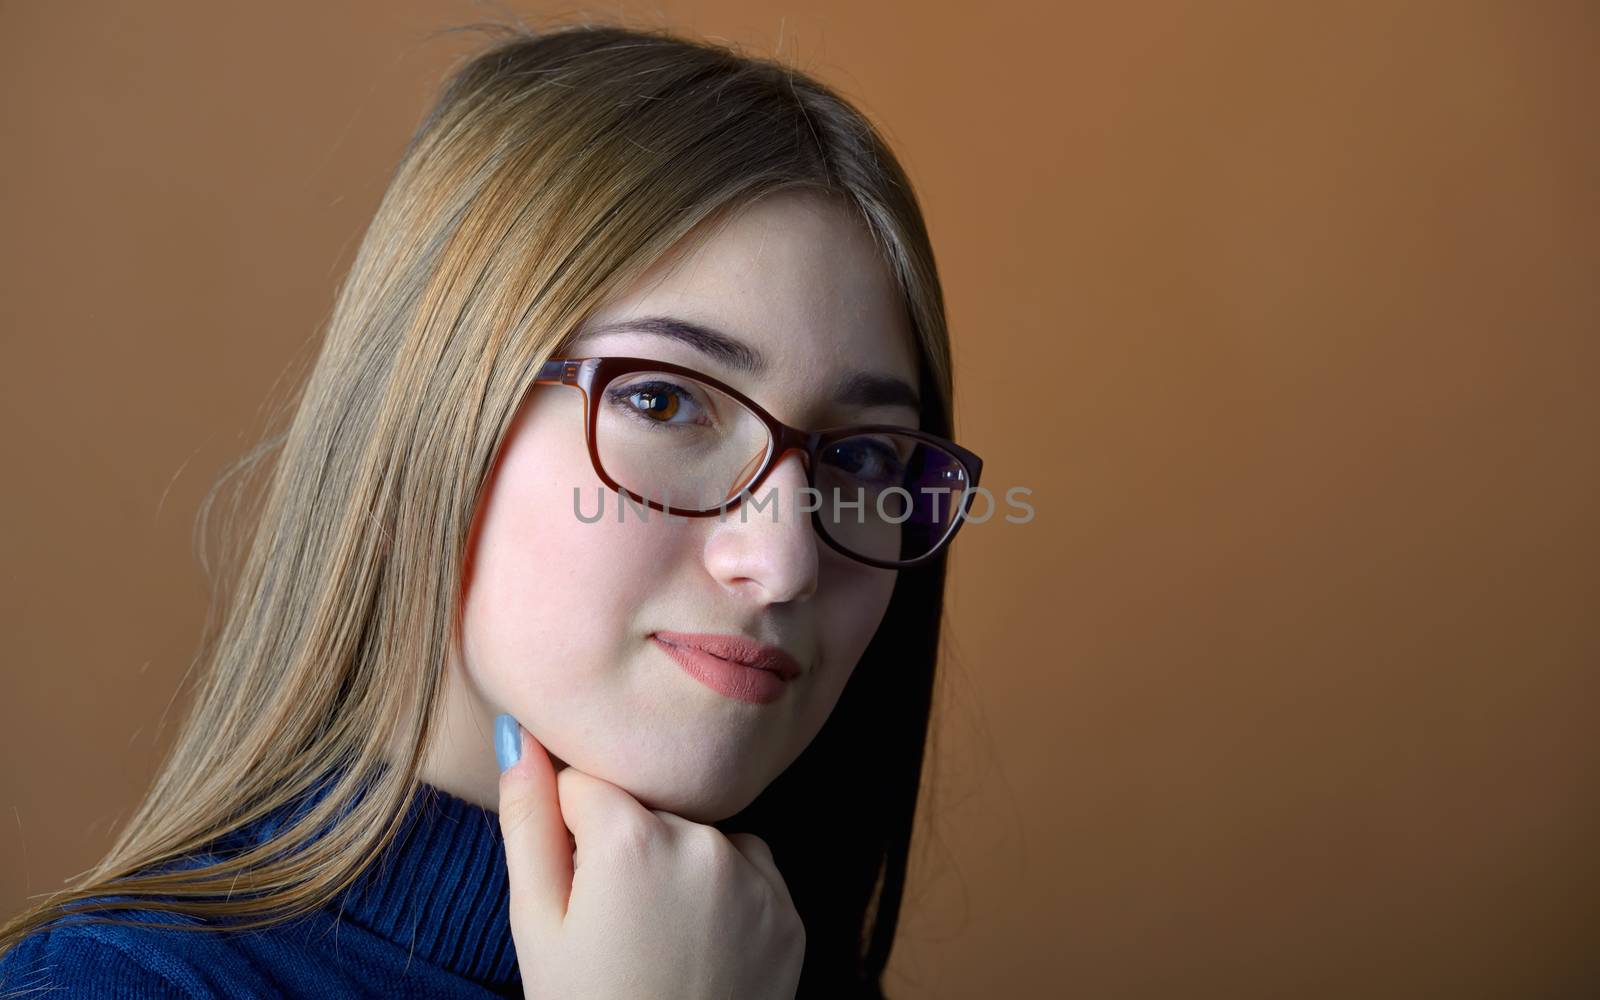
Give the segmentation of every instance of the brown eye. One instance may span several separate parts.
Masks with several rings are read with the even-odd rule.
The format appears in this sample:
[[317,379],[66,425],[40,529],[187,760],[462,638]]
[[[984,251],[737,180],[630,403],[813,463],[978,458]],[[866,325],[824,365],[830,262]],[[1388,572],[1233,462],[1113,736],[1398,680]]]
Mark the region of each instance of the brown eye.
[[658,376],[617,384],[607,388],[604,395],[608,406],[624,417],[653,428],[668,428],[683,430],[697,426],[709,426],[713,423],[694,388]]
[[678,410],[678,402],[676,396],[651,390],[642,390],[634,393],[629,397],[634,406],[642,413],[654,419],[670,419]]

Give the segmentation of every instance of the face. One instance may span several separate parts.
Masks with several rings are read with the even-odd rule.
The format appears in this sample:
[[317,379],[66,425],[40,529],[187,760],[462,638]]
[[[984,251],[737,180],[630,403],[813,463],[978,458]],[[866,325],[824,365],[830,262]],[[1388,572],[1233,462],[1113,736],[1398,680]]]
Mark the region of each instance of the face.
[[[822,727],[885,613],[898,572],[852,561],[819,538],[808,516],[794,516],[807,478],[800,453],[789,452],[753,494],[780,512],[666,520],[655,510],[643,521],[635,508],[618,524],[616,496],[597,478],[584,441],[584,395],[570,386],[531,388],[511,428],[477,516],[464,595],[463,662],[452,665],[444,739],[472,734],[458,760],[429,776],[494,802],[499,774],[488,748],[494,714],[509,712],[558,760],[618,785],[646,805],[708,824],[740,811],[802,752]],[[862,422],[918,426],[918,412],[904,403],[864,406],[831,399],[831,386],[860,372],[896,377],[918,390],[915,345],[901,298],[861,222],[831,199],[794,192],[767,197],[659,263],[636,287],[591,315],[565,356],[624,355],[684,364],[733,386],[785,423],[807,430]],[[657,630],[741,636],[787,651],[802,668],[774,700],[759,704],[727,696],[696,680],[654,638]],[[766,361],[762,375],[747,374],[680,341],[616,324],[646,317],[685,319],[737,338]],[[575,486],[588,519],[604,494],[605,516],[588,524],[574,510]]]

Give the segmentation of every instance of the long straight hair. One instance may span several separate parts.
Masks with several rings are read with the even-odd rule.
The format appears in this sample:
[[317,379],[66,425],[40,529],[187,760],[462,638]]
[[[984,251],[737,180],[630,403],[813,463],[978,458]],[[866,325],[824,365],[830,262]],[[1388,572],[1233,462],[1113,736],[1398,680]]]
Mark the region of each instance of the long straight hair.
[[[293,419],[240,464],[244,469],[282,448],[214,594],[191,705],[150,788],[102,861],[0,928],[0,955],[53,916],[137,907],[187,915],[174,929],[261,928],[327,905],[392,843],[418,784],[448,663],[459,648],[461,582],[470,526],[507,428],[536,373],[590,311],[627,288],[683,238],[713,228],[732,212],[776,191],[807,190],[839,199],[865,227],[900,291],[918,346],[924,429],[953,437],[949,351],[941,289],[921,212],[904,171],[869,120],[830,88],[783,63],[657,29],[586,23],[533,30],[520,23],[465,26],[490,33],[490,43],[458,67],[410,141],[338,294],[315,365],[285,406]],[[879,996],[900,910],[934,692],[946,567],[943,554],[925,568],[900,571],[886,615],[824,727],[802,754],[743,811],[716,826],[756,833],[770,844],[808,933],[801,994]],[[317,790],[316,805],[263,846],[195,868],[168,865]]]

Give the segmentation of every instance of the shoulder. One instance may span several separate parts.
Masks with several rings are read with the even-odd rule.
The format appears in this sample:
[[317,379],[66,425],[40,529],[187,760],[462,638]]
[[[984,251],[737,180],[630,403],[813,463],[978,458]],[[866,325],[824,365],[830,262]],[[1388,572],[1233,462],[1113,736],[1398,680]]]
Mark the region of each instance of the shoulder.
[[233,995],[275,995],[277,991],[239,944],[194,916],[128,907],[57,918],[35,929],[0,958],[0,999],[56,995],[91,998],[151,997],[160,1000],[200,1000]]
[[54,992],[73,997],[98,998],[145,997],[188,1000],[211,996],[200,983],[185,975],[180,963],[173,963],[171,956],[141,940],[141,929],[80,923],[53,925],[34,931],[0,957],[0,998],[46,996]]
[[104,998],[154,998],[158,1000],[209,1000],[236,997],[321,997],[390,996],[394,993],[383,988],[393,970],[409,965],[409,953],[347,921],[341,933],[335,914],[327,908],[263,928],[221,927],[186,913],[129,907],[59,917],[37,928],[0,957],[0,1000],[41,997]]

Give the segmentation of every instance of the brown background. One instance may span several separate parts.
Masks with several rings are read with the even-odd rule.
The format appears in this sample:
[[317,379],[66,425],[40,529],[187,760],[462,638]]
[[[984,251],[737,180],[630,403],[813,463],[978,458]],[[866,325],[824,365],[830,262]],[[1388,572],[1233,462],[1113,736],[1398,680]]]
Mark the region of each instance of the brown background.
[[[1033,488],[1034,522],[971,524],[955,547],[951,629],[957,656],[944,693],[937,775],[889,984],[895,996],[1578,996],[1600,987],[1596,705],[1597,362],[1600,358],[1596,6],[1584,2],[1406,3],[796,4],[743,0],[596,7],[777,53],[837,85],[881,122],[921,191],[946,285],[957,354],[960,437],[985,457],[988,484]],[[171,731],[159,723],[199,636],[207,598],[190,537],[199,501],[225,464],[252,444],[277,377],[306,356],[405,140],[462,42],[428,33],[502,10],[470,3],[112,4],[0,1],[0,217],[4,671],[0,698],[0,913],[91,864],[135,801]]]

